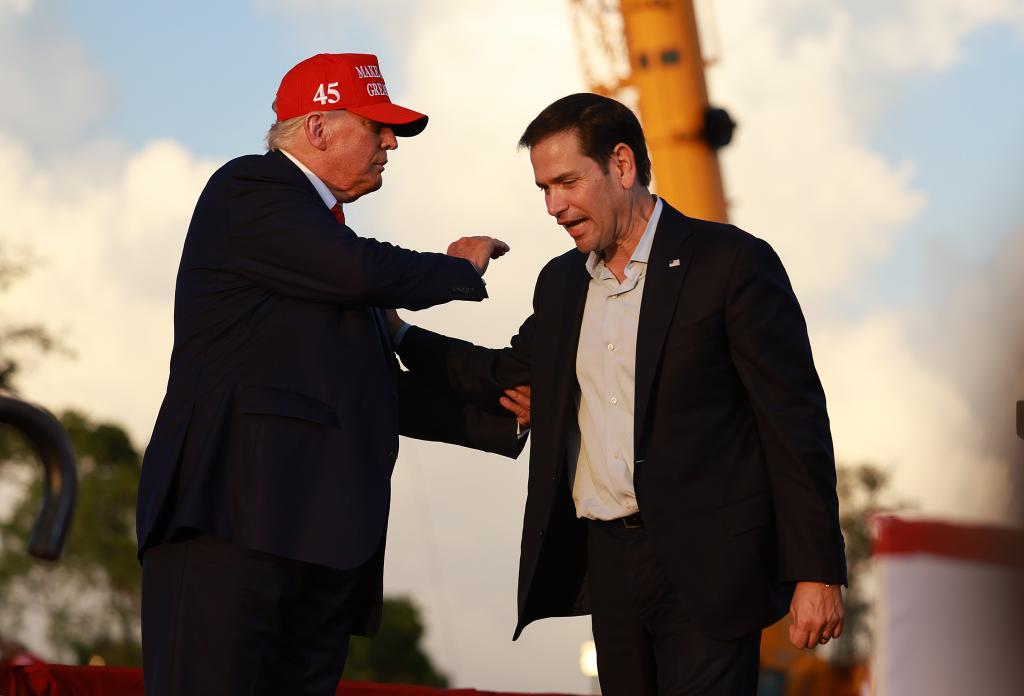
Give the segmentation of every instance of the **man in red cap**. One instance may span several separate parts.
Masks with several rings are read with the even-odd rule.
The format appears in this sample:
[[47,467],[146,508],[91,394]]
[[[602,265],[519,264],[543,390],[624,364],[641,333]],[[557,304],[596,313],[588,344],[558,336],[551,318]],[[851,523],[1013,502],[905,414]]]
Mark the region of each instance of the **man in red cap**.
[[298,64],[281,81],[266,155],[236,158],[214,173],[199,199],[185,241],[176,284],[175,335],[167,390],[144,461],[137,508],[139,555],[143,565],[143,643],[146,694],[333,694],[344,667],[349,635],[375,632],[379,619],[390,479],[401,433],[516,456],[521,448],[514,418],[470,407],[399,371],[379,308],[423,308],[453,300],[482,300],[486,295],[481,277],[490,261],[509,248],[491,237],[465,237],[450,245],[447,255],[409,251],[356,233],[345,224],[341,206],[381,187],[385,165],[400,136],[414,136],[425,128],[427,116],[391,103],[375,55],[322,53]]

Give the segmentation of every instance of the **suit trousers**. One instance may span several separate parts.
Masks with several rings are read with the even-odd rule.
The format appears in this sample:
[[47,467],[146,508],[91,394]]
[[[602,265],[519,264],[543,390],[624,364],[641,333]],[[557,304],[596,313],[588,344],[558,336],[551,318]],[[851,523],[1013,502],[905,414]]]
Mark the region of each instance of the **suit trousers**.
[[648,531],[643,526],[626,528],[621,520],[603,521],[588,520],[588,579],[592,608],[592,624],[597,653],[599,679],[603,696],[755,696],[758,682],[760,633],[728,641],[717,640],[705,635],[690,617],[676,595],[655,553]]
[[148,696],[258,696],[274,694],[333,696],[344,668],[353,618],[362,607],[355,606],[361,569],[339,570],[254,551],[203,534],[151,547],[143,556],[142,627],[145,692]]

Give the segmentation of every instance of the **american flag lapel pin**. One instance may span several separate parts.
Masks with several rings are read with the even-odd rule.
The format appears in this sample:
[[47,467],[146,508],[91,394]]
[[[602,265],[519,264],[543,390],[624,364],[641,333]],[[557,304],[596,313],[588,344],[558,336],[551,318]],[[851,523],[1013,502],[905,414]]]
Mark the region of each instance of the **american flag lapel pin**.
[[679,258],[671,260],[668,264],[669,268],[680,267],[681,263]]

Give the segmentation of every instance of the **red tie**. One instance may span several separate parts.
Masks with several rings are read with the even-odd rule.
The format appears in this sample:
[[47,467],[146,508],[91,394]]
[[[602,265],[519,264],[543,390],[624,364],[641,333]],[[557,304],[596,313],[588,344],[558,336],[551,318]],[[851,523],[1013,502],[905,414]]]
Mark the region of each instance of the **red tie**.
[[331,211],[337,219],[340,224],[345,224],[345,216],[340,203],[336,203],[331,209]]

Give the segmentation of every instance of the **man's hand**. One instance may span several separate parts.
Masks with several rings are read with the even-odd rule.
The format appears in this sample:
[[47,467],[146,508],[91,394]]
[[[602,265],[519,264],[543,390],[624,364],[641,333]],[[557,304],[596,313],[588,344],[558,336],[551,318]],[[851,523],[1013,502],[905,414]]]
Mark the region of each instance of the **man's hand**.
[[842,594],[839,586],[813,582],[797,582],[790,608],[793,621],[789,628],[789,636],[792,643],[798,649],[812,648],[819,644],[824,645],[832,638],[837,638],[842,634],[843,617]]
[[504,408],[516,416],[517,421],[521,427],[530,427],[531,415],[530,411],[531,399],[530,400],[531,389],[529,385],[521,385],[513,389],[505,389],[506,396],[500,397],[499,402]]
[[462,237],[450,244],[447,251],[447,255],[465,259],[470,261],[479,274],[483,276],[488,266],[489,260],[498,258],[511,249],[507,244],[497,239],[485,236]]

